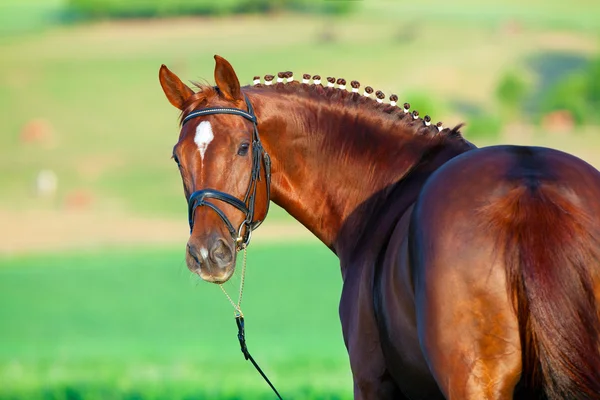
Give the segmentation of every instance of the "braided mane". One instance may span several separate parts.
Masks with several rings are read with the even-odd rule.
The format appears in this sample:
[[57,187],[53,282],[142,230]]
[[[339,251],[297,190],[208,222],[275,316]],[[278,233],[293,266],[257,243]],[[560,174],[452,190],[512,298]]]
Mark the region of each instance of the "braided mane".
[[[397,105],[398,96],[394,94],[389,96],[390,103],[384,103],[385,95],[381,90],[375,91],[375,98],[370,97],[374,91],[372,87],[365,86],[363,93],[359,93],[360,83],[356,81],[351,81],[351,91],[346,90],[346,80],[342,78],[327,77],[327,86],[323,86],[319,75],[311,76],[307,74],[303,75],[302,83],[294,79],[292,71],[278,73],[277,81],[273,82],[275,78],[273,75],[265,75],[263,84],[258,75],[253,78],[253,85],[244,86],[244,89],[251,93],[256,89],[283,93],[325,98],[342,106],[360,106],[380,113],[386,120],[395,121],[402,121],[403,125],[417,135],[463,138],[460,129],[464,124],[459,124],[452,128],[444,128],[441,121],[433,125],[429,114],[421,118],[417,110],[410,111],[410,103],[404,103],[401,107]],[[218,89],[212,86],[193,82],[198,91],[187,100],[182,111],[181,118],[193,111],[204,106],[214,97],[218,95]]]

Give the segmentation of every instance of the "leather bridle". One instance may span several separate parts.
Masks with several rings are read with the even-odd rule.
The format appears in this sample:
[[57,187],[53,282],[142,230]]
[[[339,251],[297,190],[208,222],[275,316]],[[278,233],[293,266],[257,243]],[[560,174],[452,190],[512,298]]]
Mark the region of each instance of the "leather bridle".
[[[252,164],[249,185],[243,200],[224,192],[208,188],[193,192],[188,199],[188,215],[191,234],[194,224],[194,215],[197,207],[206,206],[214,210],[225,224],[231,235],[238,251],[248,246],[251,238],[252,231],[260,226],[263,220],[254,221],[255,205],[258,182],[261,180],[260,172],[261,164],[264,164],[267,196],[267,213],[269,208],[270,196],[271,163],[270,158],[261,143],[257,127],[257,119],[248,97],[244,95],[247,111],[235,108],[213,107],[193,111],[182,120],[182,127],[190,120],[197,117],[218,114],[227,114],[240,116],[252,122],[253,126],[252,143]],[[227,216],[217,205],[208,200],[212,199],[224,202],[240,210],[246,217],[237,229],[233,225]]]

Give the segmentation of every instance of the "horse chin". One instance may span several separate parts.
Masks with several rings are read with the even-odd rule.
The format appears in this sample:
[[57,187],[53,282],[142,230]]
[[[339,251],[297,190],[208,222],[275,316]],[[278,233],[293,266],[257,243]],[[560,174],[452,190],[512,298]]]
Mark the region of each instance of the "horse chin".
[[233,266],[226,269],[221,272],[222,273],[217,274],[206,272],[201,268],[200,270],[196,272],[199,277],[204,281],[216,284],[222,284],[228,281],[233,275],[235,271],[235,267]]

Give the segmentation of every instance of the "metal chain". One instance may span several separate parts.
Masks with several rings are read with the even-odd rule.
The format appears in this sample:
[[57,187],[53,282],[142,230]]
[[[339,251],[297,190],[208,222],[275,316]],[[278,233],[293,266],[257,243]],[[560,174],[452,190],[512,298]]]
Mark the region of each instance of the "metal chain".
[[238,310],[240,306],[242,299],[245,280],[246,263],[247,259],[247,248],[244,244],[243,251],[244,251],[243,256],[243,261],[241,278],[240,285],[238,301]]
[[247,257],[247,248],[245,245],[243,248],[243,261],[241,277],[240,284],[238,299],[237,304],[235,303],[225,289],[223,284],[218,284],[223,292],[235,310],[235,315],[243,317],[243,313],[241,309],[241,304],[244,286],[245,280],[245,276]]

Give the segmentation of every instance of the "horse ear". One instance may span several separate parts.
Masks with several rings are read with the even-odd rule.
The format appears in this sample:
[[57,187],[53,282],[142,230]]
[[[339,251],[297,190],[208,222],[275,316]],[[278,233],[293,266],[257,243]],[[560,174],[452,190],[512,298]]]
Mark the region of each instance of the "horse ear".
[[172,105],[181,110],[183,109],[184,102],[195,92],[186,85],[172,72],[163,64],[160,69],[159,74],[159,80],[163,90],[167,98]]
[[233,68],[229,62],[223,58],[217,55],[214,56],[216,62],[214,74],[216,84],[222,96],[227,100],[233,101],[242,99],[241,91],[239,81]]

